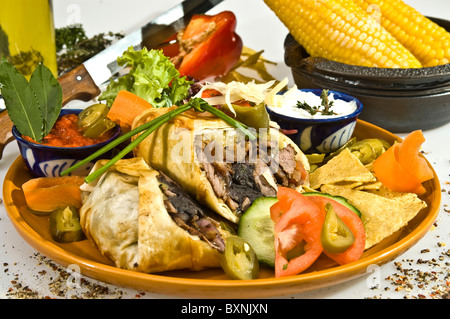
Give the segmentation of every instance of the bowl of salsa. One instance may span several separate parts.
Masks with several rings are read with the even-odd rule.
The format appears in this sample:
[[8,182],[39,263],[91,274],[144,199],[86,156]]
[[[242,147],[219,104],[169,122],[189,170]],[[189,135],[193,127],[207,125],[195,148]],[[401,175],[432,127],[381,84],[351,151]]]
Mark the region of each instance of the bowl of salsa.
[[[18,144],[20,153],[28,169],[37,177],[53,177],[60,176],[61,172],[77,163],[109,143],[120,135],[120,126],[117,125],[113,128],[94,138],[86,137],[81,129],[77,126],[78,116],[83,109],[62,109],[59,117],[49,134],[39,143],[26,136],[21,135],[15,126],[13,126],[12,133]],[[83,176],[88,175],[93,165],[92,161],[76,170],[70,174]],[[99,158],[110,158],[112,150]]]

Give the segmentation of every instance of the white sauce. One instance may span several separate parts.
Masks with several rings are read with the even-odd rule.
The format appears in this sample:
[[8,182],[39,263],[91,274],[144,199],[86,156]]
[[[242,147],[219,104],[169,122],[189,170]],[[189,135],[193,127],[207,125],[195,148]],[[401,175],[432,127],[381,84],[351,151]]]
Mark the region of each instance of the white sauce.
[[268,106],[271,110],[279,114],[297,118],[309,119],[332,118],[344,116],[352,113],[358,108],[355,100],[348,102],[339,99],[335,99],[333,93],[329,94],[328,98],[330,102],[333,101],[332,105],[329,109],[336,114],[330,115],[325,115],[319,112],[313,115],[304,109],[297,107],[297,101],[305,102],[312,107],[319,107],[319,110],[324,110],[324,106],[321,106],[322,100],[319,96],[311,92],[306,92],[294,88],[289,90],[282,95],[278,95],[274,104]]

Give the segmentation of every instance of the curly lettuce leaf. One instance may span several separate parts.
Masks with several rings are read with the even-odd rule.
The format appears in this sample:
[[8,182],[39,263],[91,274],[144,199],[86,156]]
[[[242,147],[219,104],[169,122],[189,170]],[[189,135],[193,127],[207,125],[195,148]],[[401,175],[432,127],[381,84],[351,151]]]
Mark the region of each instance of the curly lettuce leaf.
[[146,100],[155,107],[167,107],[180,104],[188,95],[188,92],[192,82],[188,81],[185,77],[181,77],[178,71],[168,57],[164,56],[161,50],[151,50],[149,51],[145,48],[136,52],[131,46],[122,56],[117,59],[119,65],[131,68],[127,74],[116,80],[111,81],[104,92],[100,95],[99,100],[105,100],[107,105],[111,106],[117,94],[121,90],[127,90]]

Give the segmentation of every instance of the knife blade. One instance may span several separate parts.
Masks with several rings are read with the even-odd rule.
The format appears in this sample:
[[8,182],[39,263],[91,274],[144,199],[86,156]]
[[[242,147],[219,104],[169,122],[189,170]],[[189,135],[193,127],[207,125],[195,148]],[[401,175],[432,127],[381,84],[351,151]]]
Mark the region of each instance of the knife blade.
[[[131,46],[136,50],[146,47],[150,49],[156,48],[169,37],[181,30],[188,24],[193,15],[205,13],[224,0],[186,0],[174,6],[145,25],[122,38],[114,43],[104,50],[77,67],[58,78],[63,94],[63,106],[73,100],[90,101],[102,92],[99,87],[122,69],[117,63],[117,57],[121,56],[123,52]],[[6,110],[0,109],[0,158],[1,160],[4,147],[14,139],[11,132],[13,124],[10,119]],[[0,95],[0,106],[4,107],[2,99]]]
[[136,51],[145,46],[149,49],[155,48],[169,37],[177,32],[186,26],[194,14],[204,13],[224,0],[185,0],[171,8],[142,27],[129,34],[82,64],[78,67],[58,79],[63,89],[63,104],[75,99],[79,99],[87,102],[100,93],[100,89],[98,87],[123,68],[117,64],[117,58],[132,45]]

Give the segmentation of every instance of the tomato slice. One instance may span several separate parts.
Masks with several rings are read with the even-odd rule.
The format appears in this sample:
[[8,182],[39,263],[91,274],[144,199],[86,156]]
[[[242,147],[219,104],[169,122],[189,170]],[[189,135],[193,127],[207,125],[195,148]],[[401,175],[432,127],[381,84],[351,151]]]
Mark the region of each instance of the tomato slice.
[[287,212],[290,208],[294,200],[301,196],[299,192],[293,189],[279,186],[277,192],[278,202],[271,206],[270,211],[272,220],[277,223],[281,217],[283,213]]
[[324,251],[326,255],[334,260],[341,265],[353,262],[359,259],[364,251],[365,246],[366,234],[361,218],[353,211],[343,205],[332,199],[324,196],[316,196],[313,195],[306,197],[318,206],[323,213],[325,213],[325,207],[327,203],[330,203],[338,216],[347,226],[351,231],[355,237],[354,243],[344,252],[335,254]]
[[[321,240],[321,229],[324,221],[324,217],[323,213],[318,206],[296,191],[295,199],[283,197],[279,198],[279,202],[286,204],[287,201],[292,201],[289,209],[282,214],[275,226],[275,277],[291,276],[298,274],[305,270],[314,263],[323,251]],[[291,252],[300,250],[302,251],[293,257]],[[286,195],[288,192],[281,191],[281,195]]]

